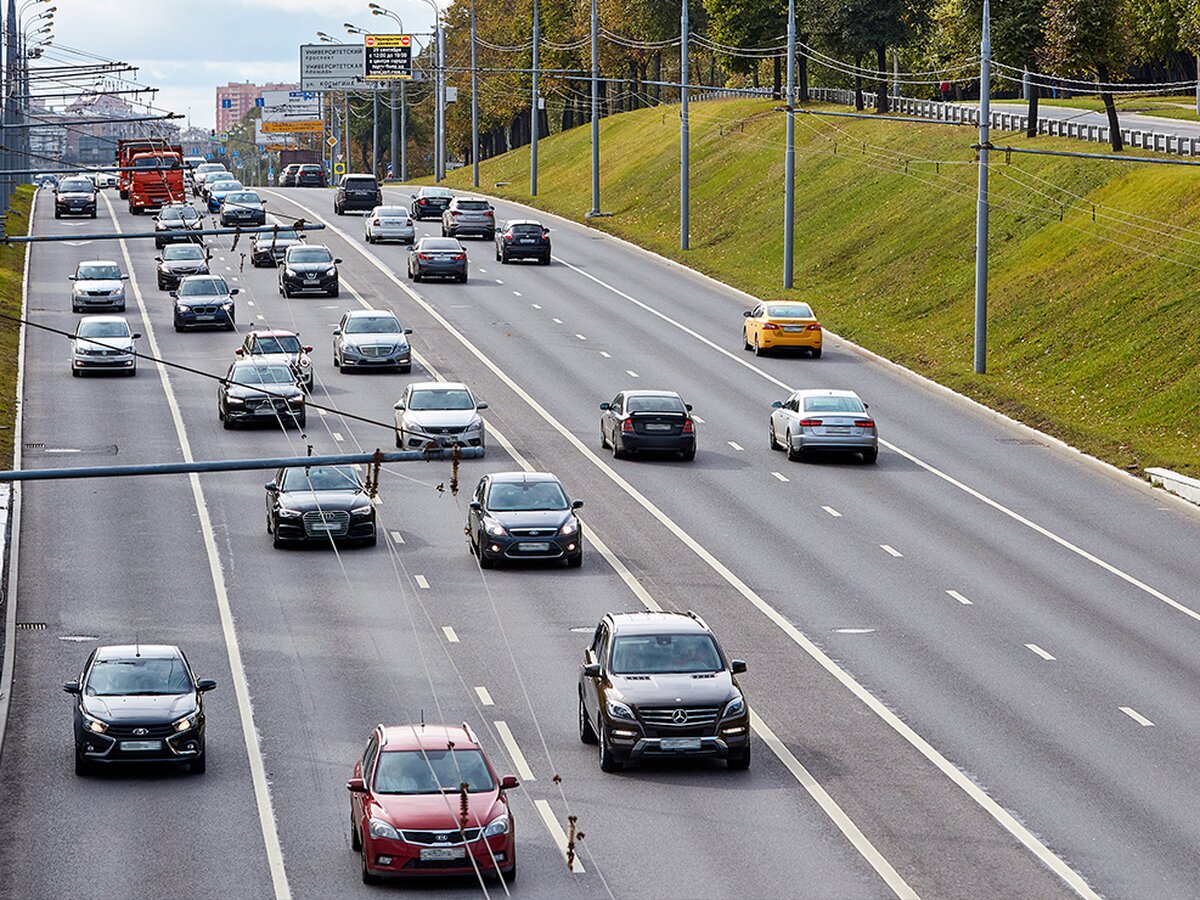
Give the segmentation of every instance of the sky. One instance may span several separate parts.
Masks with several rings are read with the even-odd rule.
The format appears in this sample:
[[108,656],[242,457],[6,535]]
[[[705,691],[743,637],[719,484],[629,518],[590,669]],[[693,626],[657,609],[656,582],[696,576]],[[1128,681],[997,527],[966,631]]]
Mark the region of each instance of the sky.
[[[316,42],[318,29],[347,42],[361,41],[346,34],[344,21],[381,32],[399,31],[392,19],[372,15],[365,0],[48,0],[54,7],[53,42],[138,66],[135,78],[142,84],[160,89],[153,104],[190,117],[192,125],[209,128],[215,124],[215,87],[231,82],[296,82],[299,78],[299,44]],[[398,14],[408,31],[428,31],[433,18],[432,5],[424,0],[384,0],[379,4]],[[30,3],[22,20],[27,22],[44,4]]]

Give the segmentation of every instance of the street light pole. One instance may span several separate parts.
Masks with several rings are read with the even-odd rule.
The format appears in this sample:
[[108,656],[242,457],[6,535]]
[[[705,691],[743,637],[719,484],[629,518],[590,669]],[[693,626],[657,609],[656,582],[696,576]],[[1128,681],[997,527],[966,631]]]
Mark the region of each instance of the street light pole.
[[688,64],[689,32],[688,0],[681,0],[681,52],[680,63],[681,67],[680,82],[681,117],[680,134],[680,176],[681,180],[680,209],[680,250],[689,250],[689,200],[690,186],[689,182],[690,170],[689,147]]
[[592,207],[588,215],[597,216],[601,215],[600,208],[599,145],[599,116],[598,33],[598,13],[597,0],[591,0],[591,126],[592,172]]
[[783,263],[783,287],[788,290],[794,286],[794,218],[795,110],[795,87],[794,83],[796,30],[795,25],[795,0],[789,0],[787,28],[787,109],[785,147],[785,197]]
[[986,370],[986,343],[988,276],[989,164],[990,134],[990,67],[991,47],[990,24],[990,0],[984,0],[981,45],[980,104],[979,125],[979,158],[976,248],[975,311],[974,368],[975,374],[984,374]]
[[532,73],[532,88],[530,122],[531,152],[531,196],[537,197],[538,161],[537,157],[538,145],[539,119],[538,103],[539,99],[538,84],[539,49],[539,0],[533,0]]
[[471,52],[472,150],[473,176],[473,184],[474,188],[479,188],[479,148],[478,105],[476,45],[476,21],[475,0],[471,0],[470,24]]

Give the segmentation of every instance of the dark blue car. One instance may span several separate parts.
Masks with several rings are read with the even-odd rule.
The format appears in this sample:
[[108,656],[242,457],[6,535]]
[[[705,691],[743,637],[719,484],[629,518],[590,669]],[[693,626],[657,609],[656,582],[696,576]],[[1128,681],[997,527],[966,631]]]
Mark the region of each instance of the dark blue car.
[[210,275],[196,275],[183,278],[177,291],[171,291],[170,295],[174,302],[174,327],[177,332],[196,327],[222,328],[231,331],[235,329],[235,313],[233,297],[240,291],[236,288],[230,290],[223,277]]

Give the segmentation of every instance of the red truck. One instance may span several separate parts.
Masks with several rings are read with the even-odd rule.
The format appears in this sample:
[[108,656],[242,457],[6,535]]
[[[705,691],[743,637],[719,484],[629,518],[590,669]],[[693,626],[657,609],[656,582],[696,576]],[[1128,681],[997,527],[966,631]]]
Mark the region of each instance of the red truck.
[[168,203],[186,202],[183,173],[182,147],[159,140],[123,140],[118,142],[117,163],[119,167],[118,185],[121,198],[128,199],[130,213],[137,215],[148,209],[157,209]]

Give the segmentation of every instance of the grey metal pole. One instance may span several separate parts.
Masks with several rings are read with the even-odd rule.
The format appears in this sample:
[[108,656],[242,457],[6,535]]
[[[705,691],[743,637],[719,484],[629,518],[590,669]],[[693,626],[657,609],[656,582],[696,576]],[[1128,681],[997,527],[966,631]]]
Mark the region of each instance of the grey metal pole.
[[400,179],[407,184],[408,179],[407,156],[407,119],[406,96],[406,82],[401,80],[400,87]]
[[538,103],[539,97],[538,76],[540,35],[539,30],[539,0],[533,0],[532,75],[531,109],[530,116],[530,128],[531,196],[537,196],[538,189],[537,184],[538,171],[537,166],[539,119]]
[[476,57],[476,25],[475,0],[472,0],[470,18],[471,62],[472,143],[473,187],[479,188],[479,150],[478,101]]
[[597,0],[591,0],[591,132],[592,166],[592,207],[588,216],[600,216],[599,132],[599,100],[598,13]]
[[988,224],[989,212],[988,197],[990,122],[990,63],[991,49],[990,26],[990,0],[984,0],[981,47],[978,193],[977,210],[975,301],[974,371],[978,374],[986,373],[986,340],[988,272]]
[[785,143],[785,197],[783,259],[783,287],[788,290],[794,286],[794,173],[795,151],[794,145],[795,129],[795,43],[796,39],[795,16],[795,0],[789,0],[787,27],[787,54],[786,58],[787,72],[787,109]]
[[391,129],[390,152],[392,176],[393,180],[400,177],[399,150],[399,122],[401,114],[399,99],[399,86],[395,80],[391,84],[391,102],[390,115]]
[[680,88],[681,110],[680,143],[680,176],[681,180],[680,209],[680,250],[689,250],[689,197],[690,187],[689,132],[688,77],[689,26],[688,11],[688,0],[681,0],[681,51],[680,61],[681,69]]
[[899,75],[899,60],[898,49],[893,49],[893,97],[899,97],[901,93]]
[[371,174],[376,177],[378,176],[378,170],[379,154],[378,150],[379,130],[379,124],[378,83],[371,85],[372,91],[372,146],[371,159],[372,165]]
[[1200,55],[1196,55],[1197,73],[1196,104],[1197,115],[1200,115]]
[[445,177],[446,165],[445,119],[446,115],[444,30],[439,15],[437,25],[437,48],[436,111],[437,131],[435,138],[436,173],[435,180],[440,182]]
[[[1023,69],[1022,84],[1022,100],[1028,102],[1030,98],[1031,85],[1029,71],[1027,67]],[[1197,86],[1197,98],[1198,108],[1200,108],[1200,83]],[[1197,61],[1200,62],[1200,56]]]
[[343,152],[345,168],[346,173],[350,173],[352,164],[351,155],[352,131],[349,102],[350,92],[346,91],[343,96],[343,121],[344,141]]

